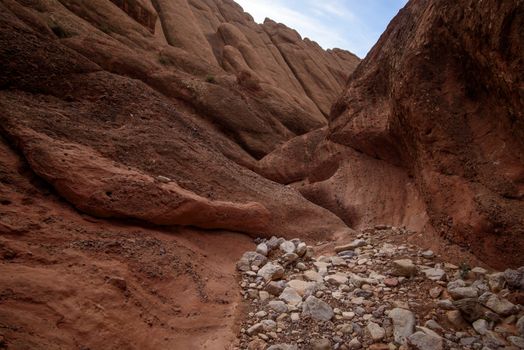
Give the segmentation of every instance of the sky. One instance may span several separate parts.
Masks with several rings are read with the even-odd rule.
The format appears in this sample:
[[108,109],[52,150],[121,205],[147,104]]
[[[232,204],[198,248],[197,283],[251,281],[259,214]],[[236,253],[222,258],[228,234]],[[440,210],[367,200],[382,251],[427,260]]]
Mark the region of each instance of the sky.
[[348,50],[363,58],[377,41],[391,20],[407,2],[407,0],[235,0],[247,12],[251,14],[257,23],[262,23],[266,17],[278,22],[283,23],[299,32],[303,38],[306,37],[317,42],[325,49],[337,47]]

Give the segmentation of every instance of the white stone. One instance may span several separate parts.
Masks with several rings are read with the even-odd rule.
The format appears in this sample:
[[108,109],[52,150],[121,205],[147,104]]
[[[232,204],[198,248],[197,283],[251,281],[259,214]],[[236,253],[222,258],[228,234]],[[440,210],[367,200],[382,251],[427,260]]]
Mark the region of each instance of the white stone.
[[388,316],[392,319],[393,327],[393,333],[395,341],[399,344],[404,344],[406,340],[409,336],[413,334],[416,321],[414,315],[411,311],[401,308],[395,308],[389,312]]
[[481,335],[485,335],[488,329],[489,325],[487,321],[483,319],[478,319],[480,320],[475,321],[472,325],[476,332],[480,334]]
[[517,347],[521,349],[524,349],[524,338],[521,337],[511,336],[507,338],[510,342],[512,344]]
[[324,279],[326,282],[336,286],[338,286],[342,284],[346,284],[348,281],[348,277],[346,274],[338,272],[338,273],[327,275]]
[[488,271],[485,269],[480,267],[476,267],[474,268],[470,271],[476,275],[480,276],[481,275],[486,275]]
[[252,266],[257,266],[259,267],[267,263],[267,259],[268,258],[263,255],[256,252],[250,251],[249,252],[245,252],[239,261],[238,261],[236,266],[239,271],[248,271],[250,270]]
[[303,304],[302,309],[302,316],[308,316],[315,320],[320,321],[328,321],[332,319],[334,315],[333,310],[330,305],[319,299],[313,296],[309,296]]
[[524,337],[524,316],[523,316],[516,322],[517,330],[522,337]]
[[323,262],[317,261],[319,262],[314,262],[313,264],[316,268],[319,274],[323,276],[327,275],[328,271],[328,268],[329,264],[325,262]]
[[472,287],[456,287],[458,288],[454,288],[448,289],[449,294],[456,300],[467,298],[474,298],[478,296],[478,291],[476,288]]
[[347,266],[347,262],[342,258],[337,256],[335,256],[331,258],[331,264],[334,266],[340,267],[341,266]]
[[374,341],[378,341],[384,338],[385,336],[385,330],[377,324],[373,322],[369,321],[367,325],[367,330],[371,337]]
[[435,254],[434,253],[432,250],[428,250],[426,251],[425,251],[421,253],[422,257],[429,259],[434,257]]
[[267,256],[269,250],[267,245],[264,243],[260,243],[256,248],[256,252],[262,255]]
[[263,266],[258,272],[257,274],[265,279],[266,281],[275,280],[281,279],[284,275],[284,268],[280,265],[275,263],[269,262]]
[[500,298],[496,295],[493,295],[483,304],[498,314],[502,316],[508,316],[512,314],[516,311],[516,309],[515,305],[510,302],[506,299]]
[[417,267],[414,265],[412,260],[410,259],[399,259],[401,260],[397,260],[393,261],[393,274],[396,276],[410,277],[416,275],[417,271]]
[[353,312],[342,312],[342,317],[345,319],[350,320],[354,318],[355,317],[355,313]]
[[296,305],[302,302],[302,297],[295,289],[290,287],[286,287],[279,297],[279,299],[283,300],[288,304],[292,305]]
[[443,339],[439,336],[431,335],[423,332],[419,331],[408,337],[410,343],[414,349],[421,350],[443,350]]
[[268,292],[264,291],[259,291],[259,298],[261,301],[265,301],[269,299],[270,298],[270,294]]
[[493,292],[497,293],[503,289],[504,287],[505,282],[504,273],[502,272],[497,272],[499,273],[495,273],[488,275],[487,274],[487,279],[489,287],[490,287]]
[[285,241],[281,243],[279,247],[281,251],[282,251],[285,253],[295,253],[296,248],[294,243],[290,241]]
[[308,296],[313,294],[316,290],[316,283],[299,280],[292,280],[287,283],[288,287],[295,289],[300,296]]
[[353,338],[347,345],[350,350],[356,350],[362,348],[362,345],[358,339],[359,338]]
[[302,242],[297,245],[295,253],[300,257],[304,256],[307,251],[307,245],[303,242]]
[[426,279],[427,278],[434,281],[439,281],[443,279],[445,275],[445,271],[441,269],[437,268],[428,268],[430,269],[425,269],[421,271],[426,275]]
[[318,282],[320,283],[324,281],[323,277],[317,272],[312,270],[308,270],[303,273],[304,278],[309,281]]
[[268,303],[268,307],[272,310],[278,313],[284,313],[288,311],[288,308],[285,302],[278,300],[273,300]]

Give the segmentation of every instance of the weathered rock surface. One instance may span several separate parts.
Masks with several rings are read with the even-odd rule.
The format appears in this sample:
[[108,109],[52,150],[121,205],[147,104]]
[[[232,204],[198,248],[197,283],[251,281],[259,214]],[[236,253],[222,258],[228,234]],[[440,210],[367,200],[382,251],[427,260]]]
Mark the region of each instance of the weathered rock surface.
[[104,157],[92,149],[75,143],[62,142],[31,130],[23,130],[14,128],[9,130],[11,137],[21,140],[20,148],[33,171],[54,187],[60,195],[80,210],[98,217],[127,218],[138,219],[160,225],[188,225],[206,228],[218,228],[251,232],[263,232],[269,224],[270,214],[266,208],[258,203],[249,203],[243,204],[209,200],[182,188],[174,181],[167,183],[158,182],[151,176],[143,172],[125,167]]
[[334,315],[333,309],[330,305],[323,301],[313,296],[309,296],[304,302],[302,308],[302,316],[308,316],[317,321],[329,321]]
[[[304,199],[296,190],[278,185],[248,170],[256,170],[258,160],[283,142],[327,123],[325,116],[306,92],[261,25],[257,25],[232,1],[208,1],[199,5],[186,1],[88,1],[66,0],[34,3],[4,2],[0,5],[1,40],[0,61],[5,68],[0,74],[0,86],[5,87],[0,94],[1,132],[25,157],[33,171],[50,183],[60,195],[81,211],[98,217],[136,219],[160,225],[187,225],[247,232],[258,235],[276,230],[291,237],[311,229],[311,234],[328,235],[346,227],[340,219]],[[222,26],[245,36],[246,42],[236,43],[265,71],[251,75],[259,84],[252,87],[243,69],[223,66],[224,40]],[[338,81],[339,90],[355,63],[339,52],[318,50],[312,45],[298,45],[293,54],[301,56],[300,50],[312,50],[306,54],[324,65],[337,61],[337,68],[324,78]],[[322,222],[316,229],[302,220],[303,228],[293,230],[289,215]],[[324,99],[339,92],[323,90]],[[323,84],[306,88],[320,92]]]
[[266,166],[290,163],[297,171],[287,170],[278,174],[283,182],[300,181],[300,191],[305,197],[335,213],[353,228],[361,228],[382,223],[428,232],[428,236],[439,235],[469,249],[487,262],[501,268],[524,265],[524,220],[524,168],[523,164],[524,104],[519,87],[523,79],[522,41],[523,5],[518,0],[508,2],[463,0],[449,5],[429,0],[412,0],[395,18],[379,41],[350,78],[346,91],[332,109],[329,128],[322,139],[317,131],[290,141],[266,157]]
[[[256,249],[235,231],[266,238],[278,233],[286,237],[267,241],[236,264],[242,275],[242,297],[256,307],[242,336],[248,349],[299,349],[303,346],[384,349],[397,338],[417,348],[442,347],[442,342],[452,348],[492,348],[522,345],[523,268],[489,275],[487,269],[439,265],[435,246],[413,251],[405,247],[378,245],[374,238],[385,230],[403,241],[404,227],[421,232],[414,240],[432,245],[439,235],[482,257],[488,266],[504,268],[523,265],[524,140],[522,87],[523,1],[411,0],[346,84],[347,77],[360,60],[344,50],[325,50],[285,26],[268,20],[258,25],[231,0],[4,0],[0,2],[0,282],[0,348],[224,348],[231,345],[233,325],[239,320],[234,261],[245,251]],[[328,248],[335,239],[359,239],[336,249],[340,256],[312,260],[314,249],[299,240],[285,241],[298,236]],[[413,335],[410,317],[395,322],[395,309],[409,307],[423,323]],[[435,299],[427,303],[430,290],[464,279],[430,295]],[[345,85],[346,91],[332,109],[330,105]],[[226,230],[210,235],[195,228]],[[347,228],[376,228],[365,234]],[[300,332],[310,327],[316,331],[313,337]],[[409,258],[410,263],[396,266],[393,261]],[[268,306],[279,297],[286,301]]]
[[[27,164],[4,138],[0,137],[0,267],[0,286],[2,298],[0,305],[0,348],[55,349],[60,347],[70,349],[84,348],[95,349],[155,349],[166,348],[179,349],[224,348],[237,338],[233,328],[233,320],[240,297],[234,292],[238,284],[234,266],[244,252],[255,249],[249,237],[229,232],[220,233],[187,227],[176,228],[156,227],[126,221],[95,219],[78,211],[56,195],[54,191],[30,171]],[[96,336],[86,329],[97,329]]]
[[416,322],[414,314],[411,311],[399,308],[396,308],[390,311],[389,316],[392,320],[393,324],[393,333],[395,341],[400,344],[404,344],[409,336],[413,334]]
[[148,1],[142,0],[111,0],[114,4],[118,6],[132,18],[150,30],[154,35],[156,26],[157,18],[158,17],[154,9]]
[[257,252],[250,251],[244,253],[241,258],[237,263],[237,269],[240,271],[250,271],[252,266],[260,267],[266,264],[267,260],[267,259],[264,255],[260,254]]
[[439,350],[443,349],[443,342],[441,337],[419,331],[409,337],[409,341],[413,348],[419,350]]
[[269,262],[262,266],[260,270],[258,270],[258,275],[262,277],[267,281],[277,280],[281,278],[282,278],[283,274],[284,274],[284,270],[282,266],[276,263],[270,262]]
[[[524,37],[519,33],[523,25],[523,4],[517,1],[508,2],[463,0],[446,5],[434,1],[421,0],[410,2],[392,22],[380,40],[353,75],[345,94],[334,107],[331,118],[329,139],[406,170],[414,179],[436,232],[457,243],[465,243],[481,257],[503,266],[507,264],[523,265],[524,233],[524,168],[523,164],[524,102],[518,87],[524,76],[522,50]],[[404,197],[402,206],[419,206],[408,197]]]
[[413,261],[409,259],[401,259],[393,261],[393,275],[398,276],[411,277],[417,274],[417,266],[413,264]]

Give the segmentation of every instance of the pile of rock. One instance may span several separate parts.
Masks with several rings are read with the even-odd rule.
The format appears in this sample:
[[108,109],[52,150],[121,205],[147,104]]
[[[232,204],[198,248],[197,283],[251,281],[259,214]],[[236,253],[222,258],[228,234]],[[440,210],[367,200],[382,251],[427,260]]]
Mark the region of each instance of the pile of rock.
[[363,232],[350,244],[334,248],[336,255],[315,257],[313,248],[298,239],[289,240],[273,237],[268,240],[259,240],[256,251],[246,252],[236,265],[242,276],[240,283],[243,295],[251,312],[244,321],[238,343],[240,349],[385,349],[509,349],[524,348],[524,308],[508,299],[519,295],[514,291],[524,289],[524,269],[493,273],[479,267],[470,270],[447,263],[439,263],[433,252],[420,250],[413,246],[391,244],[386,241],[393,234],[403,234],[403,230],[387,228]]

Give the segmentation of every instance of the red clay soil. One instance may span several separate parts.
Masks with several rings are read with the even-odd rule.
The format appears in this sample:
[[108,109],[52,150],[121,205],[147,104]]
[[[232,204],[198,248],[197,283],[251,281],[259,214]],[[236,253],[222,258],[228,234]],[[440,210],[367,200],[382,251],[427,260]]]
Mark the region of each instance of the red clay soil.
[[31,170],[2,140],[0,147],[2,154],[0,162],[0,218],[0,335],[10,349],[198,349],[223,349],[235,339],[239,297],[234,266],[239,256],[252,246],[251,240],[243,235],[218,231],[204,231],[187,228],[149,228],[131,222],[98,220],[80,214],[67,203],[59,199],[52,189],[32,174]]

